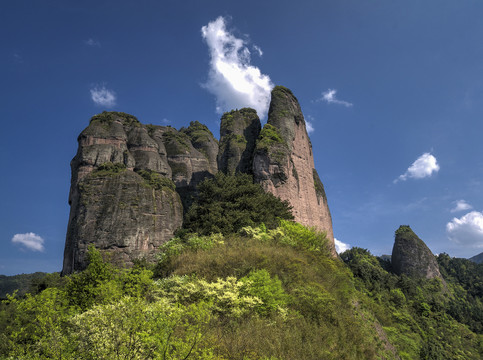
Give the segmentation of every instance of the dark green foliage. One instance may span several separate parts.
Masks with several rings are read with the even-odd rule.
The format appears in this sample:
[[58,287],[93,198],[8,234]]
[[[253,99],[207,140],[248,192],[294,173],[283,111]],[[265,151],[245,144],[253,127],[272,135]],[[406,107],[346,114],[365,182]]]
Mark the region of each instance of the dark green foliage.
[[315,189],[318,198],[320,198],[320,197],[324,199],[324,201],[327,201],[325,190],[322,182],[315,168],[313,170],[313,177]]
[[95,115],[91,118],[90,123],[97,122],[106,125],[111,125],[114,121],[119,119],[125,125],[130,126],[134,125],[135,126],[140,126],[141,124],[135,116],[122,112],[111,112],[103,111],[102,113]]
[[136,172],[144,178],[146,185],[156,190],[161,190],[166,189],[171,190],[175,190],[175,186],[174,182],[170,179],[162,176],[158,173],[150,170],[137,170]]
[[38,272],[30,274],[23,274],[11,276],[0,275],[0,299],[6,299],[6,294],[12,294],[15,290],[19,291],[17,293],[18,296],[22,296],[31,290],[32,287],[36,287],[32,284],[39,282],[46,277],[47,273]]
[[279,219],[293,219],[290,206],[273,195],[264,191],[260,185],[254,184],[251,176],[246,174],[226,175],[220,172],[214,178],[205,180],[198,186],[199,195],[185,216],[184,228],[189,231],[204,235],[215,233],[229,234],[238,232],[244,226],[254,226],[264,223],[270,228],[274,228],[278,225]]
[[116,175],[126,170],[126,165],[122,163],[117,163],[107,162],[97,166],[99,167],[92,172],[92,176],[109,176]]

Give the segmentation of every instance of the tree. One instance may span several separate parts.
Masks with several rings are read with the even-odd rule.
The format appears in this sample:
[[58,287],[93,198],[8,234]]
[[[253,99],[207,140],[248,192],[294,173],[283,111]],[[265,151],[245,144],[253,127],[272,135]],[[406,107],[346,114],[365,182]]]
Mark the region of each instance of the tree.
[[263,223],[269,228],[277,227],[280,219],[292,220],[291,207],[287,201],[283,201],[272,194],[265,192],[259,184],[254,184],[251,176],[247,174],[226,175],[220,172],[214,178],[203,181],[198,187],[199,193],[198,197],[188,211],[185,217],[184,227],[185,231],[195,232],[201,235],[208,235],[215,233],[229,234],[238,232],[242,227],[259,225]]

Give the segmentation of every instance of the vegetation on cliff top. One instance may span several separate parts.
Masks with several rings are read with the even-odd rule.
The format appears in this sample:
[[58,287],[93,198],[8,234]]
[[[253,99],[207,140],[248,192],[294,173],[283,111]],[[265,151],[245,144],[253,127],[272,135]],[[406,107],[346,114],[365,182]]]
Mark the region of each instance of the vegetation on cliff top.
[[110,111],[112,112],[103,111],[102,113],[95,115],[91,118],[90,123],[96,122],[100,122],[101,124],[110,125],[116,120],[120,119],[124,125],[129,126],[135,125],[133,126],[140,126],[141,124],[135,116],[122,112],[118,112]]

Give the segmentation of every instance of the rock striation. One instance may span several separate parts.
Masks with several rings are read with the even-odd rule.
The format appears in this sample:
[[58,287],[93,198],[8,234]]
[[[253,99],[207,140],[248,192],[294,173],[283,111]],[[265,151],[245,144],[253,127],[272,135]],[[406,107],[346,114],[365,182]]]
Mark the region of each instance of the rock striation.
[[179,131],[169,126],[143,125],[133,115],[117,112],[104,112],[93,117],[89,125],[78,137],[78,151],[71,163],[72,176],[69,203],[71,207],[64,254],[63,275],[85,269],[87,249],[91,244],[111,257],[111,261],[126,266],[132,265],[136,259],[153,260],[157,248],[172,237],[175,231],[182,225],[184,213],[189,207],[201,181],[222,171],[228,174],[249,173],[265,190],[292,204],[295,221],[327,233],[332,253],[336,257],[331,218],[323,185],[315,168],[311,144],[299,103],[289,89],[279,86],[273,89],[267,124],[261,129],[260,120],[254,109],[246,108],[225,113],[221,119],[219,144],[206,126],[196,121]]
[[264,189],[289,202],[293,207],[293,214],[296,221],[304,225],[314,227],[326,233],[330,243],[332,255],[336,256],[331,216],[324,187],[315,168],[312,150],[312,145],[307,132],[304,117],[297,99],[289,89],[277,85],[272,91],[267,123],[261,131],[255,149],[253,164],[254,180],[262,185]]
[[399,275],[404,274],[408,276],[431,279],[432,278],[442,278],[436,258],[431,251],[426,245],[412,230],[408,225],[401,225],[395,235],[395,242],[393,248],[391,259],[391,263],[393,272]]

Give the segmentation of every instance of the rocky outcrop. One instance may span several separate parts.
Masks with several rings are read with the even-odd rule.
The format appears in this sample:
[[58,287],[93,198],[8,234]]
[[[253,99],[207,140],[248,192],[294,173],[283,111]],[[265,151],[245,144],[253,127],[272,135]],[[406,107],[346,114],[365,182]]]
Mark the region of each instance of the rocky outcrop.
[[311,143],[307,133],[304,118],[297,100],[290,90],[279,86],[273,89],[267,124],[262,128],[255,110],[246,108],[225,113],[221,120],[219,144],[207,127],[196,121],[179,131],[169,126],[143,125],[132,115],[116,112],[104,112],[93,117],[88,127],[80,134],[78,151],[71,163],[72,173],[69,200],[71,207],[64,256],[63,275],[82,269],[86,266],[86,251],[91,243],[103,252],[110,254],[113,262],[129,266],[137,259],[152,260],[157,248],[172,237],[176,229],[182,225],[184,211],[189,208],[199,183],[221,171],[228,174],[249,173],[265,190],[292,204],[295,221],[327,232],[332,252],[336,257],[331,218],[323,185],[315,168]]
[[162,136],[167,152],[167,160],[172,172],[172,179],[182,200],[185,211],[187,210],[192,201],[192,197],[196,191],[196,186],[207,177],[213,176],[216,172],[216,168],[212,167],[209,157],[203,152],[196,149],[191,142],[190,138],[186,132],[178,131],[171,127],[158,127],[158,130],[163,132]]
[[289,89],[277,85],[272,91],[272,96],[267,123],[261,131],[256,145],[253,162],[253,172],[255,181],[261,184],[265,190],[270,192],[282,199],[288,201],[293,207],[293,213],[296,221],[304,225],[314,227],[326,233],[329,240],[332,254],[336,256],[331,216],[328,205],[324,187],[314,166],[314,162],[311,143],[307,133],[305,121],[298,101]]
[[254,151],[256,142],[260,132],[261,126],[259,118],[254,109],[248,108],[230,111],[224,114],[221,119],[220,132],[220,147],[218,157],[218,168],[225,173],[232,175],[238,172],[245,173],[252,173]]
[[431,251],[426,245],[412,230],[409,226],[401,225],[395,235],[395,242],[393,248],[391,259],[391,263],[393,272],[399,275],[404,274],[410,276],[422,278],[440,278],[442,279],[437,261]]
[[64,256],[63,275],[86,267],[86,253],[89,245],[93,244],[104,253],[108,253],[111,261],[120,266],[132,266],[134,260],[144,258],[149,261],[153,261],[157,248],[171,238],[175,230],[181,226],[183,212],[179,196],[174,189],[174,185],[164,184],[158,187],[152,185],[141,176],[133,171],[125,169],[106,168],[102,166],[87,175],[78,183],[79,195],[71,205],[72,209],[67,234],[67,240]]
[[218,170],[217,158],[219,150],[218,143],[211,132],[206,125],[202,124],[196,121],[190,123],[189,127],[180,129],[180,132],[185,133],[189,138],[194,148],[203,154],[207,159],[209,163],[210,167],[209,171],[213,174],[216,174]]
[[183,213],[180,198],[171,179],[173,173],[168,161],[167,151],[163,139],[163,127],[143,126],[133,115],[114,112],[105,112],[93,117],[89,125],[78,137],[78,151],[71,163],[72,174],[69,201],[71,207],[64,254],[63,274],[68,274],[86,267],[86,250],[91,243],[104,252],[112,255],[113,261],[128,265],[141,258],[152,259],[156,248],[171,238],[175,230],[181,226]]

